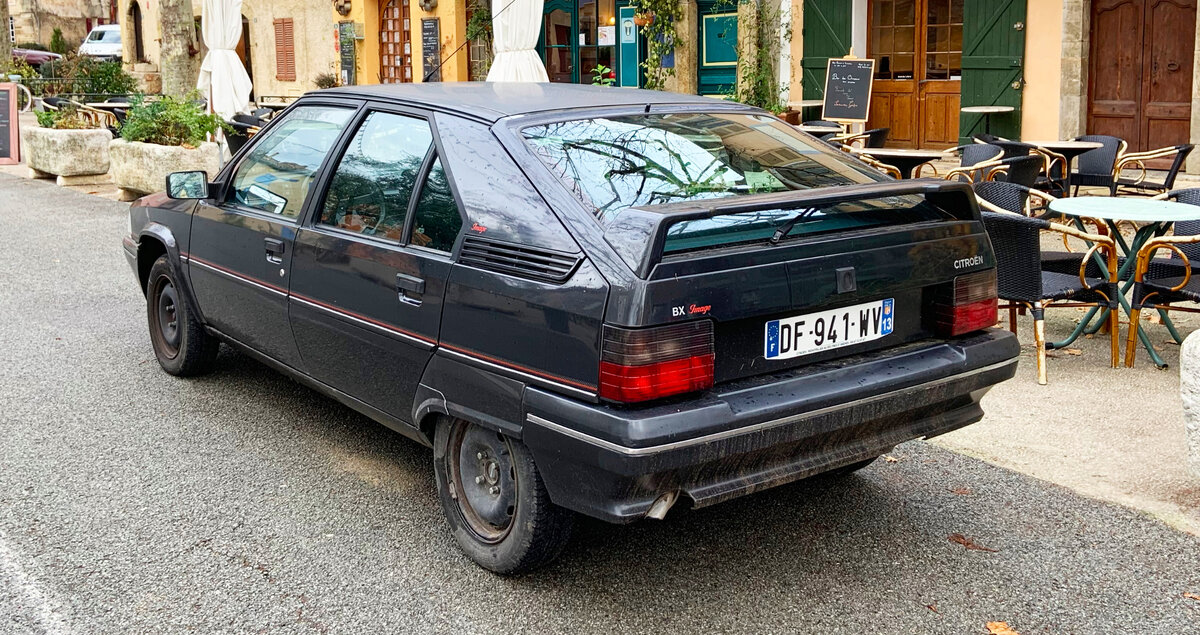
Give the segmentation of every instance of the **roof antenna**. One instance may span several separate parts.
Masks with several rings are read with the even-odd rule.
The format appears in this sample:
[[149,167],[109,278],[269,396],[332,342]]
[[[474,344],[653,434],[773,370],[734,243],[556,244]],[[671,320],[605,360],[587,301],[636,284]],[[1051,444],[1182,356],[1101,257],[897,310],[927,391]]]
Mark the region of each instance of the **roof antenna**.
[[[471,41],[464,38],[464,42],[461,44],[445,58],[441,60],[439,64],[427,72],[422,79],[422,83],[429,82],[431,77],[440,70],[442,66],[452,58]],[[493,20],[514,4],[516,0],[510,0],[501,10],[492,15]]]

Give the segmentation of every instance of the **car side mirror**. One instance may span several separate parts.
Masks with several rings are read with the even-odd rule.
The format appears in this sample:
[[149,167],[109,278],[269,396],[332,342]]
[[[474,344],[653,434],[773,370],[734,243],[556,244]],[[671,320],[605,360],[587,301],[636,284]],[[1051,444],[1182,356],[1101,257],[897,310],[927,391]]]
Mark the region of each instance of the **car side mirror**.
[[166,192],[169,198],[187,200],[208,198],[208,184],[206,171],[186,171],[170,173],[166,178]]

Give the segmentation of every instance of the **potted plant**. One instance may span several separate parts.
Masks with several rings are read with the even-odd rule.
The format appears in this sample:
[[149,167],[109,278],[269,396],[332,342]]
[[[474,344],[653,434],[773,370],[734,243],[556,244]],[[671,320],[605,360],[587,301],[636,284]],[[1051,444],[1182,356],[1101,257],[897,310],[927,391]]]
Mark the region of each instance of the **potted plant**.
[[139,97],[133,100],[125,122],[120,131],[121,138],[112,140],[110,145],[111,171],[114,182],[119,187],[122,200],[131,200],[145,194],[162,191],[168,173],[201,170],[211,178],[220,170],[222,157],[219,144],[206,140],[220,130],[231,129],[218,115],[205,112],[194,94],[181,99],[166,97],[151,102]]
[[37,112],[38,126],[21,128],[21,140],[24,157],[32,178],[43,178],[56,177],[58,185],[81,185],[108,182],[110,163],[109,147],[113,134],[96,119],[73,108],[65,108],[61,110]]
[[633,18],[635,25],[639,27],[646,27],[652,25],[655,19],[655,13],[651,11],[647,12],[640,12],[635,14]]

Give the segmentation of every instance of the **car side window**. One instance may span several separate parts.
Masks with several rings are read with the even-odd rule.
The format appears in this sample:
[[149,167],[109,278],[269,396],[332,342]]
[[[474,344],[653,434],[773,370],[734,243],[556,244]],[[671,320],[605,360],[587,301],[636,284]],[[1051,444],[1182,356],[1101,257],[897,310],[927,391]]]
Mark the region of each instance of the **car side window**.
[[227,202],[238,206],[295,219],[299,216],[306,196],[319,169],[340,134],[353,114],[353,109],[341,107],[313,106],[301,106],[288,113],[285,120],[270,128],[264,138],[258,141],[241,162],[232,179]]
[[433,141],[430,125],[424,119],[381,112],[371,112],[363,123],[348,146],[332,178],[318,222],[327,225],[369,236],[381,237],[399,242],[402,238],[410,200],[423,162]]
[[462,225],[462,219],[456,202],[451,191],[448,177],[442,166],[439,158],[435,158],[427,178],[423,185],[414,214],[414,221],[410,244],[450,253]]

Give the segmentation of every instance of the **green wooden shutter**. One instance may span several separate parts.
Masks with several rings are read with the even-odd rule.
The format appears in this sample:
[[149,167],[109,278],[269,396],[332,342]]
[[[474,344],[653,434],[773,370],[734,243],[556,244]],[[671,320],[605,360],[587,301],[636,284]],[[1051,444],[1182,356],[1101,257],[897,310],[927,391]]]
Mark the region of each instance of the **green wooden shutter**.
[[[803,99],[823,99],[827,62],[830,57],[842,57],[849,53],[851,38],[852,2],[845,0],[803,0],[803,57],[801,61],[803,90]],[[857,55],[866,55],[860,51]]]
[[[1015,112],[991,116],[991,133],[1012,140],[1020,137],[1021,105],[1024,81],[1023,76],[1023,59],[1025,43],[1026,0],[965,0],[964,11],[961,100],[961,106],[1014,106]],[[960,119],[960,143],[968,143],[972,135],[984,132],[984,121],[981,115],[962,113]]]

